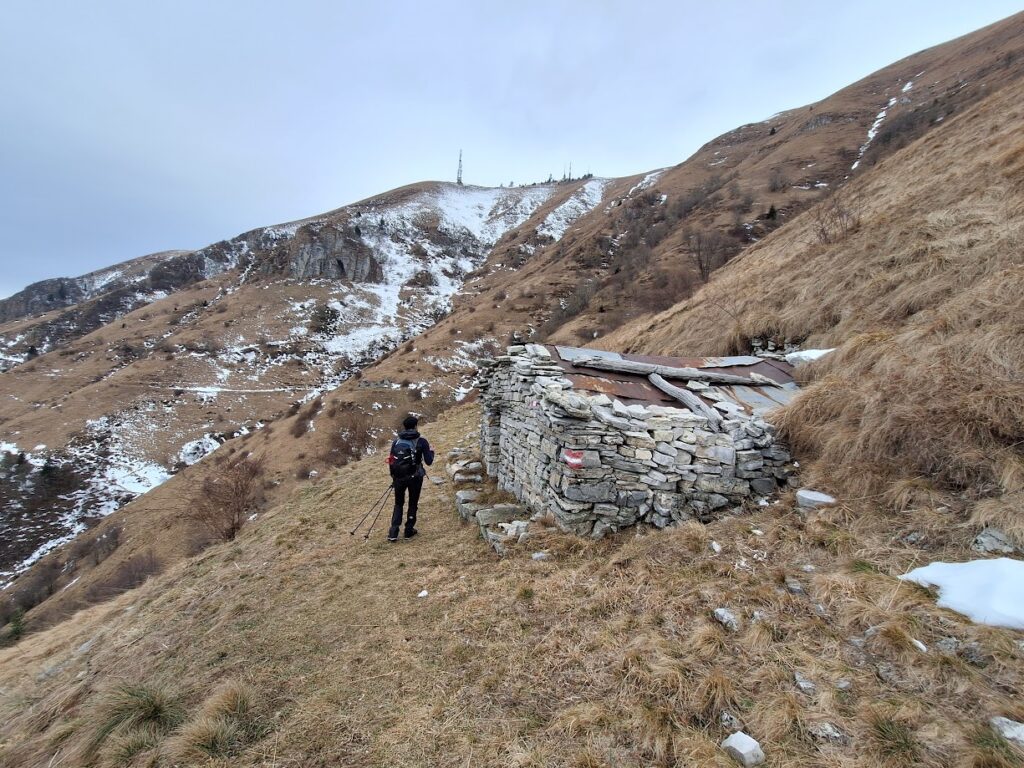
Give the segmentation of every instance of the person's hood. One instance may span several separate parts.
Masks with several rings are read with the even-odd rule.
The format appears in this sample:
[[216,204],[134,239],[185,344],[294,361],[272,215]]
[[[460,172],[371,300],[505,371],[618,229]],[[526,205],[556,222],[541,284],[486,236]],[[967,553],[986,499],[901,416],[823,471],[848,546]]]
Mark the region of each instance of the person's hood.
[[402,429],[398,434],[398,438],[400,439],[417,440],[420,436],[419,431],[414,429],[408,430]]

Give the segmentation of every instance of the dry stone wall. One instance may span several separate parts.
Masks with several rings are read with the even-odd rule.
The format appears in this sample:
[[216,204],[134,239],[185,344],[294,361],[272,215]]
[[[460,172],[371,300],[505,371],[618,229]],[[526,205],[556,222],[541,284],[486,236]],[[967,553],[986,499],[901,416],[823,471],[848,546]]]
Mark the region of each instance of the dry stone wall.
[[[482,363],[477,383],[482,401],[481,454],[487,472],[537,514],[552,514],[561,529],[596,537],[643,521],[660,528],[692,518],[705,521],[751,497],[772,494],[788,475],[789,453],[775,441],[775,429],[762,419],[728,406],[717,429],[711,427],[706,417],[684,408],[622,403],[605,395],[576,391],[544,346],[529,344],[509,347],[507,354]],[[688,386],[698,391],[708,385],[692,381]]]

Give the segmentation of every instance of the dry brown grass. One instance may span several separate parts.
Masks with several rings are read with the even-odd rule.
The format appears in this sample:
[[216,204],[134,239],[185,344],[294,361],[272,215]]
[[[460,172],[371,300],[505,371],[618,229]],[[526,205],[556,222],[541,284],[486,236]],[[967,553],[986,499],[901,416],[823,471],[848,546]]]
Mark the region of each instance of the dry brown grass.
[[878,497],[897,510],[949,501],[957,495],[973,500],[1007,498],[1007,504],[987,500],[975,511],[975,522],[1000,521],[1023,543],[1017,496],[1024,488],[1024,356],[1024,269],[1018,259],[1024,247],[1024,189],[1019,168],[1024,145],[1009,115],[1020,115],[1024,89],[1016,83],[878,165],[875,171],[848,184],[841,205],[855,214],[860,223],[824,240],[815,236],[815,223],[828,214],[831,201],[792,222],[726,267],[699,294],[648,322],[624,328],[604,341],[604,345],[657,354],[745,353],[753,337],[800,340],[808,346],[837,346],[837,352],[800,370],[805,392],[776,418],[799,456],[814,459],[804,478],[851,498]]
[[[172,696],[185,704],[185,719],[169,732],[111,734],[96,759],[132,758],[159,766],[220,759],[234,765],[473,766],[573,766],[730,765],[716,745],[727,733],[718,720],[727,710],[761,741],[773,763],[790,766],[876,766],[906,752],[902,734],[877,724],[875,715],[906,727],[922,765],[949,765],[1007,759],[996,742],[977,733],[991,715],[1021,716],[1012,694],[1021,687],[1023,654],[1007,631],[975,627],[892,575],[912,566],[919,553],[893,544],[891,528],[863,511],[827,510],[806,519],[783,505],[748,516],[659,532],[625,532],[605,542],[581,540],[547,529],[513,555],[499,561],[455,513],[448,490],[428,484],[421,505],[421,537],[394,547],[373,536],[368,544],[343,534],[388,483],[378,460],[353,462],[266,512],[232,542],[215,545],[136,590],[0,652],[0,765],[39,766],[80,753],[92,731],[85,724],[114,680],[173,681]],[[431,437],[441,454],[475,434],[476,408],[464,407],[431,426]],[[930,646],[947,634],[980,645],[987,667],[915,649],[913,638]],[[809,727],[826,720],[851,736],[850,745],[820,745],[810,737]],[[729,606],[743,621],[740,633],[728,633],[710,618],[718,606]],[[854,543],[837,551],[812,529],[836,530],[843,525]],[[817,684],[816,695],[800,694],[792,680],[796,669]],[[781,577],[798,578],[807,595],[792,595],[779,585]],[[554,559],[537,563],[528,557],[533,547],[553,552]],[[937,556],[955,554],[957,543],[938,543]],[[854,684],[848,693],[833,688],[844,677]],[[910,522],[938,513],[907,511]],[[886,663],[892,671],[888,682],[877,671]],[[44,664],[58,671],[37,678]],[[87,667],[89,684],[75,679]],[[866,634],[863,649],[850,641]],[[75,651],[94,636],[92,648]]]

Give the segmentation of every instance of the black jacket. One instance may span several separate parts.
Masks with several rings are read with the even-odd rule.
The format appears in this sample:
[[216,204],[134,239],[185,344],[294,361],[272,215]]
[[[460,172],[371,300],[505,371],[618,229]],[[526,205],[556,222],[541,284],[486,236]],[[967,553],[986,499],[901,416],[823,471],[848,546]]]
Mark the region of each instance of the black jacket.
[[403,430],[398,433],[396,440],[392,442],[391,451],[393,455],[397,439],[415,441],[416,445],[416,458],[418,467],[416,477],[422,477],[426,474],[423,468],[423,463],[429,466],[433,463],[435,454],[431,448],[428,441],[419,434],[417,430]]

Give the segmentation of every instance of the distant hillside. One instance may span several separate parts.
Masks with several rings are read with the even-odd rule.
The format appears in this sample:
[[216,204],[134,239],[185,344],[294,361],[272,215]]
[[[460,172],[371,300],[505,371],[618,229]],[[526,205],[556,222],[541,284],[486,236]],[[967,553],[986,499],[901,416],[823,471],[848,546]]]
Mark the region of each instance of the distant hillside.
[[0,581],[187,465],[194,464],[226,440],[257,429],[296,403],[311,402],[445,316],[468,276],[507,231],[531,222],[539,229],[556,220],[563,229],[584,212],[574,197],[599,181],[498,189],[435,183],[416,184],[306,220],[258,229],[197,251],[148,257],[62,284],[81,301],[66,308],[0,325],[0,349],[16,364],[0,378],[0,449],[9,465],[0,477],[0,494],[6,511],[0,514]]
[[666,354],[742,354],[772,346],[802,345],[838,348],[804,372],[806,390],[780,417],[797,453],[818,459],[812,466],[814,480],[844,495],[876,497],[897,510],[940,497],[976,522],[994,521],[1024,545],[1024,517],[1020,515],[1019,495],[1024,489],[1024,354],[1020,330],[1024,321],[1024,277],[1019,258],[1024,229],[1024,141],[1017,122],[1024,112],[1024,83],[1017,82],[963,112],[885,161],[774,236],[753,247],[720,271],[700,293],[663,313],[622,327],[600,343],[624,351]]

